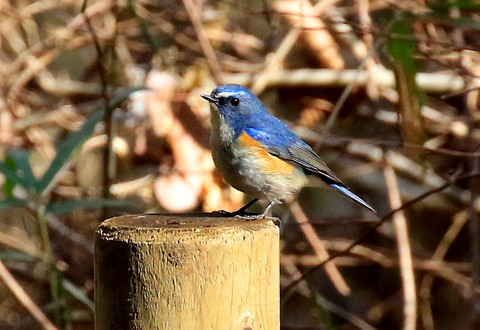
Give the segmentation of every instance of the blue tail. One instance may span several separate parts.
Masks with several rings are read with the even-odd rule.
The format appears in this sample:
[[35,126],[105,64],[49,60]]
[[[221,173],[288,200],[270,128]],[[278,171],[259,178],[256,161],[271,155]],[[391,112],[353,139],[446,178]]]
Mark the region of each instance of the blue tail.
[[336,184],[332,183],[330,185],[344,195],[348,197],[359,204],[365,207],[376,214],[377,214],[376,210],[374,209],[366,202],[361,198],[352,192],[347,188],[343,186]]

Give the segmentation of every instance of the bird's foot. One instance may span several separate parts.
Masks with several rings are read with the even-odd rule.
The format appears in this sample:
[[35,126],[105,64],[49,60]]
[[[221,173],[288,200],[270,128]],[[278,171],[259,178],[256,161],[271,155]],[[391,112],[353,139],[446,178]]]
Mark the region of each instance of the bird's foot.
[[211,214],[215,216],[222,216],[229,217],[233,217],[235,212],[230,212],[223,210],[218,210],[216,211],[212,211]]
[[250,216],[254,214],[246,212],[247,209],[256,202],[259,200],[256,198],[251,201],[239,209],[233,212],[229,212],[224,210],[214,211],[211,213],[214,215],[229,217],[237,217]]
[[236,214],[235,217],[240,218],[247,220],[258,220],[266,218],[267,217],[263,214]]
[[[254,220],[258,220],[267,218],[267,215],[269,211],[275,204],[280,202],[276,200],[271,202],[267,207],[264,212],[260,214],[255,214],[245,211],[252,205],[259,200],[258,199],[254,199],[241,208],[233,212],[229,212],[224,210],[215,211],[211,213],[214,215],[228,217],[235,217],[250,221]],[[276,226],[280,227],[282,223],[281,223],[280,219],[273,217],[269,217],[273,221]]]
[[281,220],[279,218],[275,217],[268,217],[264,214],[263,213],[261,214],[251,214],[235,215],[235,217],[243,219],[249,221],[251,221],[263,219],[271,219],[276,226],[280,228],[282,224]]

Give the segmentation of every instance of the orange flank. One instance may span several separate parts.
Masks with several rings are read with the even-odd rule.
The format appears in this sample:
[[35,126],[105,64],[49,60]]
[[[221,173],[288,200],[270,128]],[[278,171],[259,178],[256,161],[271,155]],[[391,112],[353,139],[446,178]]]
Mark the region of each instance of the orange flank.
[[238,139],[241,144],[246,147],[250,149],[252,154],[256,156],[259,164],[262,168],[265,171],[278,174],[289,174],[295,171],[295,167],[288,162],[281,159],[268,153],[267,149],[263,146],[257,141],[251,137],[245,132],[243,132]]

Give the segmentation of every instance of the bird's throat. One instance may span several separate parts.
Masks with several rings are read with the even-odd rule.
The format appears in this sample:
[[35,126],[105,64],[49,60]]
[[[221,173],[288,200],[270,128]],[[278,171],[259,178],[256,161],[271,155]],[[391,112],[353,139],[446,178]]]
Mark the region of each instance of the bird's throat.
[[212,136],[211,134],[212,143],[215,145],[223,144],[224,145],[230,145],[233,143],[234,135],[234,131],[230,126],[226,124],[225,120],[216,109],[211,109],[211,122]]

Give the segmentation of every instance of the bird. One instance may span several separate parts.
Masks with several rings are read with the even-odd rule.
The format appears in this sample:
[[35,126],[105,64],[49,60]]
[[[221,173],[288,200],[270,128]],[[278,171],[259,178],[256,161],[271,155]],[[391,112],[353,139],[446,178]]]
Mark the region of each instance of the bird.
[[214,163],[223,178],[233,187],[255,198],[235,212],[225,212],[241,216],[246,214],[247,208],[260,199],[270,202],[261,214],[248,216],[253,219],[265,218],[273,206],[296,195],[309,181],[308,176],[315,176],[342,194],[376,214],[376,210],[360,197],[353,193],[328,167],[316,152],[305,142],[287,127],[284,122],[269,112],[261,100],[247,88],[236,84],[219,85],[209,94],[200,94],[202,98],[210,103],[211,125],[210,143]]

